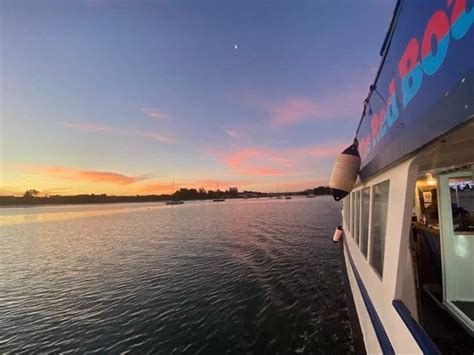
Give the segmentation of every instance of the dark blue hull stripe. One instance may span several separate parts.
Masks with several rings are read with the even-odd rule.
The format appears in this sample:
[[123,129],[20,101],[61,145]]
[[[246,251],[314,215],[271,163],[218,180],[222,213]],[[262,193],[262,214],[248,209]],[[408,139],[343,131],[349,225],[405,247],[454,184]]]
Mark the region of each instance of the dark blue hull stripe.
[[405,305],[401,300],[393,300],[392,303],[395,308],[408,329],[419,346],[424,354],[441,354],[440,350],[437,347],[430,338],[425,331],[413,317]]
[[343,237],[345,249],[353,272],[360,291],[370,319],[379,343],[382,350],[383,354],[391,355],[395,355],[395,352],[386,332],[373,304],[362,280],[355,265],[345,239]]

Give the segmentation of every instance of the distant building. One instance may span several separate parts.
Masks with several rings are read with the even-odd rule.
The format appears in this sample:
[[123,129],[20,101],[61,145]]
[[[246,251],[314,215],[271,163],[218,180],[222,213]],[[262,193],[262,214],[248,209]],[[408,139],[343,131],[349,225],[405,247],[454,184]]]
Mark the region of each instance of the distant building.
[[229,187],[229,193],[238,193],[238,188],[236,187]]

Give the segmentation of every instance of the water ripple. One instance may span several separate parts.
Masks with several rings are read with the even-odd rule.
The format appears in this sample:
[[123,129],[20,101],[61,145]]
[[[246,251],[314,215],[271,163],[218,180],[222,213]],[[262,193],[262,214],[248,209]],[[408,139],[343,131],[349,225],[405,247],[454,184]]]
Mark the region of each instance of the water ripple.
[[230,201],[220,204],[203,202],[186,204],[173,208],[156,204],[18,208],[0,209],[0,353],[70,352],[75,353],[190,353],[194,354],[225,353],[287,353],[352,352],[352,346],[340,272],[341,260],[330,239],[334,226],[338,223],[340,206],[328,198],[313,199]]

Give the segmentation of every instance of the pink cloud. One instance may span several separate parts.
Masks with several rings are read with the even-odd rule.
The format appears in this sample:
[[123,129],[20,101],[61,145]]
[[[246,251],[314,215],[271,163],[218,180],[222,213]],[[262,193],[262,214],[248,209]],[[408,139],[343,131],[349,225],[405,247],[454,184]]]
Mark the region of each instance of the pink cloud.
[[126,135],[131,136],[136,136],[148,138],[165,143],[175,143],[175,139],[168,135],[162,133],[151,131],[145,131],[137,129],[129,128],[122,128],[107,126],[99,125],[94,123],[88,122],[78,121],[80,122],[67,122],[64,124],[68,127],[81,130],[95,133],[102,132],[110,134]]
[[366,90],[356,87],[351,84],[322,93],[316,97],[305,97],[296,95],[292,95],[280,100],[273,100],[263,99],[253,95],[247,95],[245,100],[252,105],[262,109],[266,114],[267,121],[272,128],[281,128],[296,124],[303,122],[316,122],[352,119],[360,114],[363,100],[366,94]]
[[285,126],[290,125],[304,121],[313,120],[311,119],[317,118],[320,113],[320,109],[316,103],[304,98],[296,98],[289,98],[282,102],[272,105],[268,108],[271,115],[270,119],[273,126]]
[[85,170],[76,168],[61,166],[29,165],[25,164],[21,166],[24,170],[36,172],[55,178],[66,180],[72,180],[99,183],[108,183],[122,185],[132,184],[141,181],[146,180],[147,176],[140,176],[134,177],[114,172],[109,172],[89,170]]
[[266,149],[249,147],[234,152],[224,158],[227,165],[232,169],[242,175],[265,176],[275,176],[292,175],[293,173],[287,169],[282,169],[294,165],[291,159],[283,155],[278,151]]
[[161,120],[167,118],[168,116],[167,114],[156,108],[142,108],[141,110],[147,115],[152,118],[155,119]]
[[348,145],[348,143],[333,143],[335,144],[318,145],[314,145],[307,147],[294,149],[295,154],[305,155],[313,157],[319,157],[323,158],[330,157],[334,157],[338,154],[342,152]]
[[335,142],[321,145],[312,145],[304,147],[279,149],[272,149],[257,147],[243,147],[239,149],[231,151],[227,151],[220,149],[213,150],[209,149],[203,152],[213,156],[219,160],[224,162],[233,172],[243,176],[294,176],[308,173],[308,166],[319,160],[333,158],[348,146],[344,143]]
[[286,170],[282,169],[278,169],[266,167],[255,167],[253,168],[244,168],[240,169],[240,171],[241,175],[256,176],[267,176],[265,177],[274,176],[285,176],[292,175]]
[[239,168],[244,160],[248,160],[248,159],[257,157],[261,157],[265,155],[266,151],[262,149],[249,147],[250,148],[246,148],[236,151],[226,158],[226,161],[229,166],[233,168]]

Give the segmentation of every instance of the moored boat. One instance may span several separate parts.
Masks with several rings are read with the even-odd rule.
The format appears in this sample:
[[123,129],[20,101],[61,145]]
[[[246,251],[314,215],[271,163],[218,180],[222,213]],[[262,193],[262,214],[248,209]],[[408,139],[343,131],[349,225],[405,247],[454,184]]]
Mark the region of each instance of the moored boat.
[[171,201],[166,201],[165,204],[168,205],[179,205],[184,203],[183,201],[177,200],[169,200]]
[[[184,202],[175,197],[176,193],[173,194],[173,199],[165,202],[166,205],[179,205],[184,203]],[[175,183],[175,176],[173,172],[172,189],[172,191],[174,191]]]
[[221,196],[222,195],[221,191],[219,189],[219,183],[217,183],[217,187],[216,192],[217,197],[213,199],[213,202],[224,202],[225,200],[226,199]]

